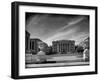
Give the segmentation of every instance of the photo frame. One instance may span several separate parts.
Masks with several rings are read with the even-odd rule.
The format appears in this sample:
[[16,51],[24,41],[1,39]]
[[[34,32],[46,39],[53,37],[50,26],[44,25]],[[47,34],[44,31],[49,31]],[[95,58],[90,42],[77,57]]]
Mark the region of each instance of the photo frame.
[[57,4],[41,3],[21,2],[12,2],[11,6],[12,10],[11,12],[12,17],[11,18],[12,22],[11,35],[12,35],[11,42],[12,51],[11,56],[11,77],[14,79],[37,78],[50,77],[69,76],[76,75],[80,75],[97,74],[97,46],[97,7],[95,6],[91,6],[71,5]]

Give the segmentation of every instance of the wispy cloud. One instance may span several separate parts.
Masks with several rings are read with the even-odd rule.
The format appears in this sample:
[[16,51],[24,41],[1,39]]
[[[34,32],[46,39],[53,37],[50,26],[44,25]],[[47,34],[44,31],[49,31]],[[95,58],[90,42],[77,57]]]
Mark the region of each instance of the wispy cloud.
[[68,24],[69,26],[72,25],[76,24],[80,22],[84,19],[85,19],[85,17],[81,17],[76,19],[75,19],[68,23],[70,24]]
[[75,19],[71,21],[66,25],[62,27],[56,31],[54,32],[56,33],[66,29],[66,28],[71,27],[71,26],[76,24],[82,21],[85,17],[81,17],[76,19]]
[[32,16],[28,19],[27,23],[28,22],[26,25],[26,30],[28,30],[29,31],[31,35],[30,37],[33,38],[38,38],[49,44],[49,45],[52,44],[52,41],[59,40],[67,39],[70,40],[75,40],[76,42],[76,44],[80,42],[84,38],[89,35],[89,27],[88,23],[89,25],[88,20],[89,22],[88,18],[87,20],[88,16],[84,16],[72,15],[65,15],[67,16],[62,15],[58,15],[54,16],[56,15],[36,14]]
[[[62,27],[53,33],[52,32],[53,35],[45,40],[44,41],[50,45],[51,45],[52,41],[56,40],[69,39],[76,40],[74,38],[75,37],[75,33],[77,33],[77,27],[75,28],[76,27],[72,28],[68,28],[80,22],[84,19],[84,17],[80,17],[82,18],[79,18],[72,22],[72,21],[68,23],[70,24],[63,26],[65,27]],[[73,39],[72,39],[72,38],[73,38]]]
[[51,45],[52,41],[58,40],[67,39],[68,41],[68,38],[69,40],[68,35],[72,35],[71,34],[76,32],[77,30],[78,29],[74,29],[64,32],[60,32],[52,36],[45,40],[44,41],[50,45]]

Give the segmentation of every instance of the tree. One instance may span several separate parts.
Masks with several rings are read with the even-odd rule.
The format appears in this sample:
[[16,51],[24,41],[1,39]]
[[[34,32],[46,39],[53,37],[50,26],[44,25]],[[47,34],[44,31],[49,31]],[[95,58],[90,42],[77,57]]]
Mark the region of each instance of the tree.
[[84,50],[82,46],[75,46],[75,48],[76,52],[81,53],[83,53]]

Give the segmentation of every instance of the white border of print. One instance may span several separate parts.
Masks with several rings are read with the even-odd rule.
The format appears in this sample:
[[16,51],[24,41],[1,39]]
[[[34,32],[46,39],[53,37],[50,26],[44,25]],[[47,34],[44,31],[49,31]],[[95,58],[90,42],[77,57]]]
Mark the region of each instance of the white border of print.
[[[35,75],[46,74],[65,73],[69,73],[82,72],[95,71],[95,39],[94,41],[95,37],[95,12],[94,10],[82,9],[65,8],[47,7],[33,6],[21,6],[23,5],[19,6],[19,74],[20,76],[27,75]],[[58,67],[48,68],[50,67],[46,68],[37,68],[25,69],[25,12],[35,12],[39,13],[37,12],[46,13],[51,13],[66,14],[74,14],[85,15],[89,15],[90,17],[90,49],[91,47],[90,52],[90,65],[88,66],[84,66],[68,67]]]

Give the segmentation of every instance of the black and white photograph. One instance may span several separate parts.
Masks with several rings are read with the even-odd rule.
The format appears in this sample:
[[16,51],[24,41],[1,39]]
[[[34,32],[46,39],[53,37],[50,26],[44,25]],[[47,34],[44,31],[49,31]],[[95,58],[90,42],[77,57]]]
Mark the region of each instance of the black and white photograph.
[[90,47],[89,45],[90,43],[89,38],[90,40],[89,31],[90,26],[89,23],[89,15],[65,14],[56,14],[40,13],[36,13],[26,12],[25,15],[25,52],[25,67],[28,68],[48,67],[65,66],[78,66],[89,65],[89,56],[90,56],[89,52]]
[[76,5],[69,5],[55,4],[41,3],[21,2],[13,2],[12,5],[12,50],[11,63],[12,67],[11,72],[11,77],[15,79],[34,78],[50,77],[61,76],[83,75],[90,74],[97,74],[97,7],[92,6]]

